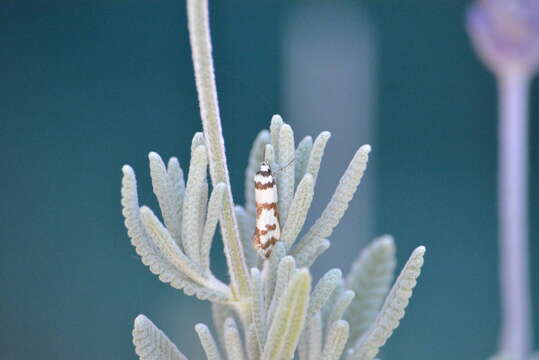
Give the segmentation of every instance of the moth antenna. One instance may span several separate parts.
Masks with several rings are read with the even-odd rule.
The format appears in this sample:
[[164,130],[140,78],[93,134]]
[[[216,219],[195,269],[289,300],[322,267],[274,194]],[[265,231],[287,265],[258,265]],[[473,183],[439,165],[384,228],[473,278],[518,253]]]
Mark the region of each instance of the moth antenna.
[[274,174],[275,175],[276,175],[280,172],[285,169],[292,164],[295,160],[295,158],[293,158],[289,163],[275,171]]

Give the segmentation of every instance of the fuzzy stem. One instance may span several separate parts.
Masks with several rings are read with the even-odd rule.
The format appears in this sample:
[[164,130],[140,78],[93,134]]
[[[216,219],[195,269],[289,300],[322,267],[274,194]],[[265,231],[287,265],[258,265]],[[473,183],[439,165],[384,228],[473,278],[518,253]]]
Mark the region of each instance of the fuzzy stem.
[[221,226],[222,230],[226,256],[231,278],[231,287],[236,297],[245,298],[249,296],[250,292],[249,278],[234,210],[233,201],[227,165],[218,104],[213,62],[209,23],[208,6],[208,0],[187,0],[187,7],[188,25],[200,111],[207,149],[209,156],[210,173],[213,184],[224,183],[226,187]]
[[498,186],[499,208],[498,212],[499,220],[500,262],[502,321],[501,347],[503,352],[515,360],[526,360],[530,352],[531,340],[531,320],[528,265],[528,165],[528,95],[530,78],[525,72],[513,71],[498,77],[499,89],[499,125],[498,129],[499,147]]

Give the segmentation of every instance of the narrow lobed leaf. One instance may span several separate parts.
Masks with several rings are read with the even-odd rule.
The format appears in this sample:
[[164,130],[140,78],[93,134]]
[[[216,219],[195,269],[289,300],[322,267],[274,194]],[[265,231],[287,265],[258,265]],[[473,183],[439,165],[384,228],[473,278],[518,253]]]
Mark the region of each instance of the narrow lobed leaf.
[[204,351],[206,355],[207,360],[220,360],[221,358],[217,345],[213,336],[208,328],[205,324],[200,323],[195,326],[195,330],[198,335]]
[[[205,224],[204,220],[207,216],[207,210],[209,195],[209,185],[206,177],[202,183],[200,191],[199,200],[199,212],[200,218],[198,222],[199,223],[198,236],[202,243],[202,236],[204,229],[204,224]],[[199,246],[200,249],[200,243]],[[200,253],[199,256],[200,258]]]
[[354,291],[350,290],[345,290],[339,295],[331,309],[328,313],[327,321],[326,323],[328,327],[335,322],[342,319],[343,315],[346,311],[355,297]]
[[274,163],[275,159],[274,150],[273,146],[270,144],[266,144],[264,154],[264,161],[270,164],[271,167],[273,168]]
[[323,341],[323,337],[322,333],[323,329],[323,324],[321,314],[317,313],[313,318],[310,323],[305,329],[300,340],[299,352],[300,356],[300,360],[321,360],[322,349]]
[[278,304],[290,281],[290,280],[296,271],[296,264],[294,258],[290,256],[285,256],[279,264],[276,283],[271,303],[267,312],[266,321],[268,324],[274,317],[274,313],[276,310]]
[[[183,192],[180,184],[174,184],[169,177],[166,166],[159,155],[153,151],[148,154],[153,190],[158,200],[162,215],[166,226],[169,231],[178,244],[181,244],[181,208],[183,201]],[[171,171],[177,171],[179,168],[181,174],[179,163],[177,168],[171,169]],[[183,181],[183,175],[173,174],[173,177],[181,176]]]
[[344,214],[348,207],[348,204],[352,198],[362,178],[367,165],[368,157],[371,149],[369,145],[364,145],[358,149],[345,172],[341,178],[336,190],[330,201],[319,218],[304,237],[296,245],[293,253],[297,254],[312,241],[314,241],[318,238],[326,238],[330,236]]
[[327,337],[325,342],[324,347],[323,353],[321,358],[325,360],[338,360],[343,352],[345,346],[348,339],[349,331],[349,323],[343,320],[338,320],[330,326]]
[[264,130],[259,133],[254,142],[249,155],[248,165],[245,174],[245,203],[244,207],[246,212],[253,217],[256,215],[256,207],[254,193],[255,195],[254,182],[254,177],[259,168],[261,163],[264,159],[265,145],[271,143],[271,138],[270,133],[266,130]]
[[297,261],[298,267],[310,267],[318,257],[328,249],[331,245],[329,240],[321,238],[317,238],[312,241],[300,251],[294,255]]
[[252,238],[254,233],[255,225],[255,218],[249,215],[243,207],[239,206],[235,206],[235,214],[237,218],[238,222],[239,231],[242,243],[246,263],[249,268],[255,267],[258,259],[259,258],[252,244]]
[[295,152],[295,183],[298,184],[305,175],[307,170],[307,167],[312,148],[313,144],[312,136],[305,136],[300,142]]
[[294,198],[291,203],[289,214],[283,227],[281,237],[281,241],[286,244],[287,249],[290,249],[300,232],[306,219],[314,194],[314,183],[312,175],[306,174],[301,181],[297,188]]
[[159,276],[160,280],[178,289],[182,289],[188,295],[196,295],[199,299],[215,301],[221,302],[229,300],[229,291],[227,287],[222,291],[209,289],[193,281],[173,265],[164,255],[151,238],[142,222],[138,200],[135,175],[133,169],[127,165],[122,168],[123,173],[122,184],[122,211],[125,218],[125,224],[133,245],[140,256],[143,263],[148,266],[151,272]]
[[316,139],[312,147],[307,165],[307,169],[306,172],[312,174],[314,183],[316,183],[317,178],[321,164],[321,161],[328,141],[331,136],[330,132],[325,131],[320,133]]
[[253,323],[255,324],[256,328],[256,334],[259,344],[261,350],[264,344],[266,336],[265,332],[266,328],[264,313],[265,308],[264,299],[264,293],[260,271],[256,268],[251,268],[252,292],[252,302],[251,306]]
[[171,221],[176,225],[172,226],[175,227],[174,232],[176,232],[178,237],[177,242],[181,247],[181,234],[182,214],[183,204],[185,193],[185,184],[184,175],[177,158],[171,157],[168,162],[167,169],[167,176],[169,185],[171,189],[172,194],[169,195],[173,199],[171,202],[173,205],[173,210],[176,215],[176,219]]
[[323,324],[321,314],[317,313],[314,317],[309,326],[309,360],[319,360],[322,352],[323,336]]
[[163,332],[159,329],[144,315],[138,315],[134,321],[133,338],[133,342],[135,346],[135,351],[140,360],[188,360],[186,356],[180,352],[177,348]]
[[243,346],[238,328],[234,319],[230,317],[226,320],[224,325],[225,343],[225,348],[227,355],[228,359],[239,360],[246,360],[245,356]]
[[207,272],[210,272],[210,252],[213,238],[214,238],[216,228],[222,209],[224,193],[226,186],[224,183],[219,183],[214,187],[208,204],[208,208],[200,246],[200,256],[202,269]]
[[[274,245],[269,261],[265,261],[264,264],[263,276],[262,277],[264,281],[265,297],[267,299],[272,299],[277,279],[278,267],[282,258],[286,256],[286,252],[285,245],[280,241]],[[269,307],[269,303],[265,305]]]
[[352,290],[357,294],[348,311],[345,318],[351,325],[350,341],[354,342],[363,335],[374,321],[378,313],[389,290],[393,278],[396,265],[395,246],[392,236],[383,236],[376,239],[360,253],[359,257],[354,263],[349,273],[346,278],[346,287]]
[[239,229],[234,209],[231,205],[233,201],[226,201],[232,199],[230,192],[230,188],[226,188],[224,196],[223,210],[219,221],[224,248],[224,252],[227,260],[227,265],[231,281],[231,288],[234,299],[239,300],[240,298],[247,299],[250,295],[251,286],[246,264],[242,240],[240,236]]
[[274,155],[274,159],[272,160],[277,161],[279,158],[279,143],[280,129],[283,124],[283,120],[282,120],[281,116],[276,114],[277,115],[273,115],[271,120],[270,127],[271,140],[271,144],[273,148]]
[[235,313],[233,308],[227,304],[211,302],[211,306],[212,318],[213,324],[218,336],[220,343],[224,345],[224,331],[225,327],[224,326],[226,319],[230,317],[234,317]]
[[283,224],[286,220],[288,215],[288,211],[294,195],[295,181],[295,164],[294,159],[295,153],[294,134],[292,129],[289,124],[284,124],[280,127],[279,138],[279,156],[278,160],[279,166],[276,170],[276,175],[278,195],[279,200],[280,220]]
[[203,217],[200,204],[205,189],[207,193],[207,180],[206,182],[208,161],[205,146],[201,145],[195,148],[192,154],[186,189],[186,193],[183,208],[182,239],[184,249],[187,256],[196,263],[200,265],[200,230],[202,227]]
[[374,358],[398,325],[404,314],[413,290],[416,284],[416,279],[420,274],[424,259],[425,247],[421,246],[415,249],[394,284],[374,322],[369,329],[358,341],[353,348],[348,353],[348,360],[370,360]]
[[245,339],[247,356],[249,360],[256,360],[260,358],[260,347],[256,333],[257,332],[255,323],[251,323],[248,327],[245,335]]
[[312,293],[310,302],[307,314],[306,323],[308,326],[311,319],[318,313],[319,313],[324,305],[330,297],[335,289],[342,283],[342,273],[340,269],[333,269],[329,271],[319,280]]
[[203,132],[196,132],[193,137],[192,139],[191,146],[191,154],[195,151],[198,146],[206,146]]
[[151,238],[164,256],[180,271],[198,283],[203,284],[206,280],[199,267],[188,258],[177,245],[166,229],[160,222],[150,208],[143,206],[140,210],[142,222]]
[[277,359],[288,360],[292,359],[301,333],[304,326],[305,318],[309,300],[311,277],[307,269],[301,269],[294,275],[278,305],[276,312],[267,336],[267,339],[262,356],[262,360],[268,360]]

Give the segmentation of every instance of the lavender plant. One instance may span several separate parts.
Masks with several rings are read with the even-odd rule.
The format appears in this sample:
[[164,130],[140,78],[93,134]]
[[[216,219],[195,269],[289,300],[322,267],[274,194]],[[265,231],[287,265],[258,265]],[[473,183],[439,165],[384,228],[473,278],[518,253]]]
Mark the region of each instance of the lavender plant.
[[[198,323],[195,327],[207,359],[261,360],[292,359],[296,353],[300,360],[331,359],[366,360],[373,359],[398,325],[403,316],[421,270],[425,249],[422,245],[414,251],[391,287],[395,265],[395,245],[391,236],[383,236],[363,250],[344,279],[340,269],[331,269],[314,284],[308,267],[330,247],[329,238],[345,212],[362,178],[367,165],[370,145],[359,147],[342,177],[335,192],[318,220],[300,237],[314,194],[314,187],[330,132],[323,132],[314,140],[308,135],[296,146],[293,128],[276,115],[272,118],[269,130],[262,130],[254,141],[246,171],[245,206],[234,205],[228,174],[215,85],[208,18],[207,0],[188,0],[188,22],[203,129],[193,137],[187,182],[177,159],[172,157],[166,165],[158,154],[151,152],[149,158],[153,190],[159,202],[162,220],[149,208],[139,204],[134,170],[126,164],[123,168],[122,191],[122,205],[129,236],[142,261],[160,280],[212,304],[215,337],[206,325]],[[259,257],[250,243],[255,227],[254,174],[262,160],[282,169],[277,178],[282,235],[267,260]],[[143,314],[134,319],[133,342],[140,359],[187,359],[166,336]],[[230,278],[229,285],[220,281],[212,274],[209,254],[217,225],[220,226]],[[209,193],[208,166],[212,187]]]

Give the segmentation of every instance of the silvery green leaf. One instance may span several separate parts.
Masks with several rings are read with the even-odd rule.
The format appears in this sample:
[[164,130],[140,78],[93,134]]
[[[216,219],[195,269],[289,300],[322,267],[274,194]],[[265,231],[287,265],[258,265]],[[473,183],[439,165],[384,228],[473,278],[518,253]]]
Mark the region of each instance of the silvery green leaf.
[[190,260],[177,245],[166,229],[160,222],[150,209],[143,206],[140,210],[141,220],[147,232],[165,258],[180,272],[186,275],[189,279],[214,293],[219,298],[229,298],[229,291],[227,286],[212,276],[207,276],[202,271],[199,266]]
[[322,351],[323,339],[323,324],[321,314],[317,313],[306,327],[301,337],[299,346],[298,347],[299,356],[300,360],[320,360]]
[[255,225],[255,218],[251,216],[245,211],[243,207],[239,206],[235,206],[235,212],[238,222],[239,231],[241,239],[243,245],[243,249],[245,256],[246,263],[249,268],[255,267],[259,257],[256,252],[252,244],[252,238],[254,233]]
[[226,320],[224,325],[225,347],[228,359],[233,360],[246,360],[245,356],[243,346],[238,328],[234,319],[231,317]]
[[256,268],[252,268],[251,270],[252,292],[252,306],[251,304],[253,322],[256,327],[256,335],[261,349],[265,343],[265,339],[266,335],[265,333],[266,327],[264,313],[265,308],[264,299],[264,291],[261,278],[260,271]]
[[294,258],[290,256],[285,256],[280,262],[278,267],[277,278],[275,288],[269,309],[267,312],[266,321],[268,323],[272,320],[274,316],[273,316],[279,302],[290,281],[296,270],[296,264]]
[[195,329],[198,335],[203,348],[206,355],[207,360],[219,360],[221,359],[216,342],[210,331],[206,325],[200,323],[195,326]]
[[226,319],[230,317],[234,317],[235,313],[233,308],[229,305],[221,303],[212,302],[211,305],[212,318],[214,327],[217,332],[220,343],[224,345],[224,326]]
[[250,297],[250,292],[251,288],[249,275],[247,271],[244,252],[244,246],[241,239],[238,225],[232,201],[231,193],[229,188],[227,188],[224,195],[223,210],[219,221],[224,248],[224,251],[227,262],[227,266],[231,281],[230,285],[234,299],[238,300],[241,298],[244,300]]
[[325,148],[328,141],[331,136],[330,132],[324,131],[316,138],[311,150],[309,158],[307,165],[307,168],[306,172],[312,174],[314,183],[316,183],[317,178]]
[[321,314],[318,312],[310,323],[308,330],[309,346],[309,360],[317,360],[321,359],[320,356],[322,352],[323,336],[323,324]]
[[416,284],[416,279],[420,274],[424,259],[425,247],[421,246],[415,249],[394,284],[374,322],[369,329],[357,342],[352,349],[349,349],[348,360],[370,360],[374,358],[398,325],[404,314],[413,290]]
[[314,182],[311,174],[306,174],[303,178],[298,186],[290,207],[290,211],[282,230],[281,238],[280,240],[285,243],[288,249],[290,248],[302,229],[308,213],[314,194]]
[[325,360],[338,360],[343,352],[345,346],[348,339],[349,331],[349,324],[344,320],[338,320],[330,326],[328,333],[324,346],[323,353],[321,358]]
[[228,290],[223,291],[214,291],[196,283],[175,267],[164,255],[153,241],[142,223],[136,187],[136,180],[134,172],[130,166],[125,165],[122,169],[123,173],[122,184],[122,198],[123,214],[125,218],[125,223],[132,243],[144,264],[149,267],[151,272],[159,276],[160,280],[178,289],[182,289],[188,295],[195,295],[202,300],[206,299],[223,302],[229,299]]
[[199,144],[192,153],[183,207],[182,240],[186,255],[196,263],[200,263],[200,230],[202,227],[203,218],[201,212],[201,208],[200,204],[205,190],[207,185],[207,156],[205,146]]
[[199,283],[204,283],[206,279],[199,266],[190,260],[177,245],[165,227],[160,222],[151,210],[148,207],[144,206],[140,208],[141,219],[143,224],[150,237],[170,263],[174,265],[177,269],[188,276],[193,280]]
[[198,146],[206,146],[204,136],[202,132],[196,132],[193,137],[191,145],[191,153],[193,153]]
[[245,210],[250,216],[255,217],[256,213],[254,181],[254,177],[259,168],[261,163],[264,159],[265,145],[271,143],[271,138],[270,133],[266,130],[264,130],[259,133],[254,142],[249,155],[248,165],[245,174],[245,204],[244,206]]
[[214,237],[216,228],[222,209],[223,197],[226,186],[224,183],[219,183],[214,187],[208,204],[208,208],[204,225],[200,247],[201,266],[206,272],[210,272],[210,264],[209,260],[212,241]]
[[[207,179],[204,179],[200,190],[199,203],[199,213],[200,217],[199,222],[200,227],[199,228],[199,234],[200,242],[202,242],[202,235],[204,228],[204,224],[205,224],[204,220],[207,215],[207,210],[209,194],[209,185]],[[200,243],[199,246],[200,249]]]
[[324,323],[328,321],[329,314],[332,312],[334,307],[338,300],[345,290],[344,286],[344,282],[340,283],[337,287],[332,293],[330,297],[326,303],[323,307],[321,312]]
[[[282,258],[286,255],[286,251],[285,246],[280,240],[274,246],[270,258],[264,262],[264,267],[263,274],[265,294],[265,299],[271,299],[275,288],[276,278],[277,280],[278,267]],[[265,305],[269,307],[269,303]]]
[[308,305],[311,282],[311,277],[309,273],[306,269],[301,269],[294,274],[285,292],[280,300],[268,333],[262,356],[262,360],[272,360],[277,359],[288,360],[292,359],[301,333],[303,329]]
[[311,295],[311,298],[307,314],[306,323],[308,326],[310,321],[315,315],[315,314],[319,313],[324,305],[330,297],[335,289],[342,283],[342,273],[340,269],[332,269],[325,274],[318,282],[313,291]]
[[144,315],[140,315],[135,318],[133,333],[133,342],[135,346],[135,351],[139,357],[140,360],[187,360],[186,356],[180,352],[177,348],[163,332],[159,329]]
[[354,263],[345,281],[346,287],[354,291],[356,295],[346,314],[345,319],[351,324],[350,341],[355,342],[360,336],[364,334],[375,319],[389,290],[393,278],[396,265],[395,250],[394,242],[391,236],[382,236],[374,241],[361,252],[358,258]]
[[305,176],[309,159],[313,145],[313,141],[311,136],[305,136],[300,142],[295,152],[295,183],[299,184],[300,180]]
[[164,163],[159,155],[153,151],[149,153],[150,172],[152,180],[153,190],[158,200],[162,215],[166,226],[169,231],[178,244],[181,244],[181,213],[185,188],[182,171],[176,158],[170,158],[168,171]]
[[294,256],[296,260],[299,267],[310,267],[319,256],[327,250],[331,246],[330,242],[326,239],[320,238],[316,238],[308,244],[300,251]]
[[368,155],[371,149],[369,145],[364,145],[358,149],[345,172],[341,178],[336,190],[330,201],[324,210],[321,216],[309,230],[305,236],[296,244],[293,253],[298,254],[313,241],[316,241],[317,238],[326,238],[330,236],[344,214],[362,178],[367,165]]
[[279,166],[276,173],[277,187],[279,202],[279,207],[281,218],[281,222],[285,222],[287,218],[290,204],[294,195],[295,167],[294,159],[295,153],[294,134],[292,129],[289,124],[284,124],[280,127],[279,138],[279,156],[278,160]]
[[252,322],[248,327],[245,335],[246,349],[248,359],[252,360],[256,360],[260,358],[260,347],[256,333],[256,325]]
[[355,296],[354,291],[350,290],[342,291],[338,297],[328,313],[327,320],[326,324],[329,326],[335,322],[341,319],[350,305],[353,300]]
[[280,129],[283,124],[283,121],[280,115],[273,115],[271,121],[270,126],[271,140],[271,144],[273,148],[274,156],[273,160],[276,161],[279,159],[279,143]]
[[264,154],[264,161],[270,164],[270,165],[273,169],[275,163],[274,162],[275,159],[274,150],[273,146],[270,144],[266,144]]

